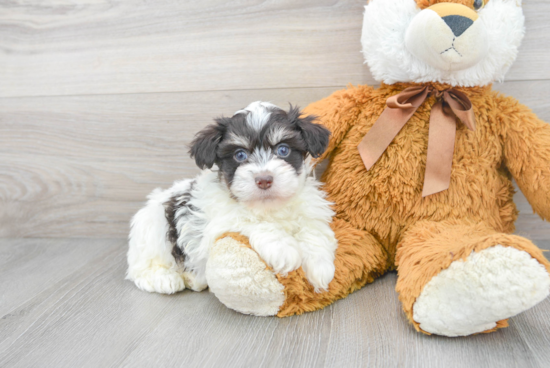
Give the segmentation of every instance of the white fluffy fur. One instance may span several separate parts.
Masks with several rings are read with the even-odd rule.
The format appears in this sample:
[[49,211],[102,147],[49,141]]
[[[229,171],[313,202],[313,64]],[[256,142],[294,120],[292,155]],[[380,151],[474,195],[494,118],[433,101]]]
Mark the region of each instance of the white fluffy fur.
[[243,113],[247,115],[247,123],[256,130],[260,131],[264,125],[268,122],[272,109],[276,108],[278,107],[268,102],[261,101],[257,101],[250,104],[245,108],[236,112],[235,115]]
[[[285,274],[302,266],[310,283],[319,291],[327,288],[334,275],[334,254],[338,244],[329,225],[333,215],[330,205],[316,180],[310,176],[312,166],[305,164],[301,172],[297,173],[284,160],[272,159],[244,165],[237,170],[231,192],[224,183],[219,180],[217,173],[205,169],[196,179],[188,204],[201,210],[193,215],[193,221],[178,221],[177,226],[179,232],[178,245],[186,251],[185,268],[178,267],[171,253],[172,245],[166,238],[168,224],[164,214],[164,204],[171,198],[189,191],[192,180],[177,181],[172,188],[162,191],[157,189],[150,195],[147,205],[136,214],[132,222],[128,260],[129,265],[127,277],[143,290],[164,293],[172,293],[182,290],[186,286],[194,290],[203,290],[207,285],[205,271],[210,250],[218,237],[228,232],[236,232],[248,237],[253,248],[268,265],[277,273]],[[275,178],[269,199],[263,198],[259,193],[266,193],[255,186],[254,177],[262,170],[272,173]]]
[[413,317],[423,330],[431,333],[448,336],[465,336],[494,328],[497,321],[511,317],[530,308],[547,297],[550,291],[550,276],[543,266],[527,253],[514,248],[498,245],[477,253],[473,252],[465,261],[459,260],[452,263],[448,269],[444,270],[427,284],[413,306]]
[[[310,176],[312,167],[306,162],[298,172],[288,163],[275,155],[266,147],[249,148],[249,159],[235,171],[230,189],[215,171],[205,170],[196,179],[177,182],[168,190],[156,190],[152,192],[146,206],[138,212],[132,220],[129,245],[127,278],[135,282],[140,289],[164,293],[174,293],[187,287],[198,291],[207,287],[206,269],[210,251],[217,238],[227,232],[236,232],[248,237],[252,246],[264,261],[277,273],[285,274],[296,269],[302,265],[308,279],[317,291],[327,288],[334,275],[334,255],[337,243],[329,224],[333,214],[323,192],[319,190],[319,184]],[[177,244],[185,253],[185,265],[178,264],[172,254],[173,245],[167,238],[169,224],[165,217],[165,204],[174,198],[187,203],[176,211],[175,216],[178,235]],[[237,112],[247,114],[247,123],[258,132],[268,121],[274,105],[258,101]],[[271,187],[267,190],[259,189],[254,178],[267,174],[274,178]],[[240,137],[233,134],[228,139],[247,148],[250,143],[246,137]],[[270,136],[270,140],[280,140],[293,133],[280,130]]]
[[456,37],[451,29],[439,15],[434,11],[428,9],[415,16],[409,26],[405,35],[405,45],[411,54],[431,65],[432,67],[449,72],[466,69],[474,66],[486,57],[488,52],[487,37],[487,31],[483,22],[479,19],[472,24],[462,35]]
[[[292,197],[305,182],[308,170],[304,170],[298,175],[291,165],[280,159],[274,159],[271,150],[262,148],[252,152],[250,162],[239,167],[235,173],[231,187],[232,194],[239,199],[239,201],[246,202],[248,206],[254,206],[262,208],[285,205],[283,202]],[[275,179],[269,191],[263,190],[258,188],[255,182],[255,177],[260,176],[266,174],[272,175]]]
[[[431,55],[424,50],[427,40],[421,26],[433,32],[442,27],[440,22],[429,9],[421,10],[414,0],[371,0],[365,9],[362,37],[363,54],[375,79],[380,82],[391,84],[398,82],[436,82],[445,83],[455,86],[481,86],[503,80],[506,73],[516,58],[519,46],[524,35],[524,18],[521,6],[521,0],[492,0],[479,11],[479,18],[473,28],[465,32],[457,41],[462,55],[470,61],[461,66],[456,58],[448,58],[447,62],[443,56]],[[476,27],[479,40],[476,43]],[[408,30],[411,25],[417,29]],[[486,45],[485,51],[479,48]],[[409,39],[405,38],[410,31]],[[411,35],[417,36],[416,40]],[[445,38],[443,34],[440,40]],[[422,24],[417,21],[422,20]],[[462,69],[466,65],[471,65]]]
[[[203,290],[207,286],[205,278],[195,279],[194,274],[187,272],[177,264],[171,253],[174,245],[167,239],[168,225],[166,220],[164,203],[177,193],[185,192],[189,189],[190,179],[175,183],[173,187],[168,190],[163,191],[159,189],[154,190],[148,197],[148,203],[132,218],[129,240],[129,248],[127,259],[129,266],[126,278],[135,282],[136,286],[142,290],[169,294],[183,290],[186,286],[197,291]],[[195,267],[204,270],[206,262],[200,263]],[[197,243],[197,239],[187,239],[190,244]],[[200,224],[188,223],[188,227],[193,225],[200,226]]]

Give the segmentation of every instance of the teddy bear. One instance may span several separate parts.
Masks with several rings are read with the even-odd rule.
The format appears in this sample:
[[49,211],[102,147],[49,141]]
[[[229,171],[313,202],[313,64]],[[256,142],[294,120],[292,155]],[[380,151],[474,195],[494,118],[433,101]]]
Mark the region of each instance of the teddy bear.
[[526,238],[513,234],[518,212],[513,202],[514,178],[537,214],[550,221],[550,126],[516,100],[492,90],[492,82],[502,80],[515,59],[524,33],[524,19],[521,0],[370,0],[365,8],[361,41],[366,62],[380,87],[351,86],[307,107],[303,113],[319,116],[319,122],[331,131],[329,147],[320,160],[329,159],[322,181],[336,214],[331,225],[338,241],[335,260],[335,275],[327,291],[318,293],[309,284],[301,268],[286,275],[274,274],[251,248],[246,238],[239,234],[225,234],[214,244],[207,266],[207,278],[210,289],[224,305],[243,313],[283,317],[321,309],[372,282],[386,272],[396,270],[398,275],[396,289],[408,320],[421,333],[449,336],[463,336],[494,331],[507,325],[507,320],[544,300],[550,292],[550,264],[539,248]]

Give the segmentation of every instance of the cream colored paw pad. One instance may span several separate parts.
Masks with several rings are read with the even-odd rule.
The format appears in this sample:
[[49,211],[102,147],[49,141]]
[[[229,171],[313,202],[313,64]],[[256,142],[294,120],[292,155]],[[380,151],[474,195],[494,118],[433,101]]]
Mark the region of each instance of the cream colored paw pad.
[[514,248],[498,245],[479,252],[472,252],[465,261],[461,260],[455,261],[445,270],[428,282],[413,306],[413,317],[423,331],[448,336],[463,336],[481,332],[494,328],[497,321],[514,316],[532,307],[547,297],[550,291],[550,276],[544,267],[527,253]]
[[261,261],[257,253],[250,249],[242,246],[240,242],[229,237],[217,241],[210,251],[209,257],[206,267],[206,277],[209,288],[224,305],[241,313],[262,316],[269,316],[276,315],[285,299],[284,292],[284,286],[280,284],[273,272],[267,269],[265,264]]

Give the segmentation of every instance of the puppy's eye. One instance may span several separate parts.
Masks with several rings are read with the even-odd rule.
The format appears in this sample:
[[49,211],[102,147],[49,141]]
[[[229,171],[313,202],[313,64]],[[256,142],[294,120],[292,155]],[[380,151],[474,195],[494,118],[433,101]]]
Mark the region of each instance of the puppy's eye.
[[289,155],[291,151],[291,150],[289,146],[285,144],[282,144],[278,146],[276,152],[277,156],[285,158],[284,157],[290,156]]
[[248,158],[248,154],[245,150],[241,149],[240,149],[235,152],[234,157],[237,162],[243,162],[247,160]]
[[485,6],[485,0],[474,0],[474,9],[477,10],[478,10]]

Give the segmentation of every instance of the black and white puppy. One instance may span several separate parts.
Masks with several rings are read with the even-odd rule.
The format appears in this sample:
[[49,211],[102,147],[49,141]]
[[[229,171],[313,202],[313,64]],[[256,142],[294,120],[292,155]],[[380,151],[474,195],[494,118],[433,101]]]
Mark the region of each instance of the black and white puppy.
[[334,260],[337,243],[329,224],[333,215],[330,205],[311,173],[310,157],[318,157],[326,150],[330,133],[326,128],[314,123],[314,116],[302,117],[298,108],[292,108],[287,112],[267,102],[254,102],[230,118],[220,118],[196,135],[189,152],[203,171],[195,178],[177,182],[168,190],[157,189],[149,195],[147,204],[132,219],[129,243],[127,279],[134,281],[138,288],[151,292],[172,293],[188,288],[199,291],[207,287],[205,271],[210,249],[218,237],[227,232],[236,232],[248,237],[252,247],[267,264],[277,273],[285,274],[302,266],[309,281],[317,291],[326,290],[334,275]]

